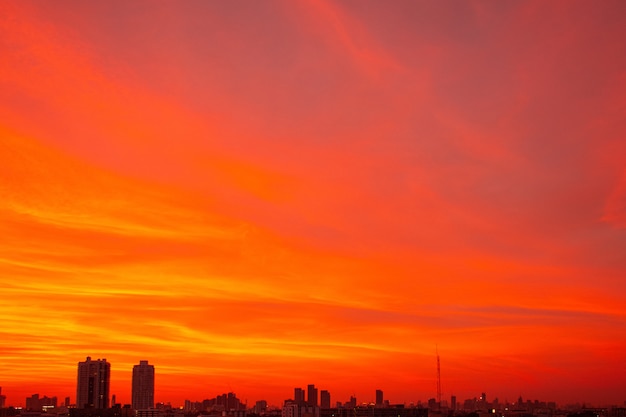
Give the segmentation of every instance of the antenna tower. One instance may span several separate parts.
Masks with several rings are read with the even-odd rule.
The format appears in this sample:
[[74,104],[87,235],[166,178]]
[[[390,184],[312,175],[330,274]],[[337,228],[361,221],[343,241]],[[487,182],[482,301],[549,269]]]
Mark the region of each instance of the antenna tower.
[[440,364],[440,358],[438,352],[438,348],[437,351],[437,401],[439,408],[441,405],[441,383]]

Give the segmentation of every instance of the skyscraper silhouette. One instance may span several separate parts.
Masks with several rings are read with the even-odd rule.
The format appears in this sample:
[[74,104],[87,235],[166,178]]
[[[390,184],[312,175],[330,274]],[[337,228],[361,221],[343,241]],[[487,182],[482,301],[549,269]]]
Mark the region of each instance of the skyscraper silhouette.
[[313,384],[311,384],[307,386],[307,405],[311,407],[314,407],[318,406],[318,389],[314,387],[316,386]]
[[139,364],[133,366],[132,387],[132,408],[135,410],[154,408],[154,378],[155,376],[154,365],[149,365],[147,360],[141,360]]
[[331,402],[330,395],[329,391],[325,390],[321,390],[323,391],[320,391],[320,408],[323,409],[329,409],[331,408],[330,404]]
[[77,389],[76,404],[76,408],[90,408],[103,409],[109,407],[110,366],[106,359],[92,361],[91,357],[87,357],[86,361],[78,363]]
[[305,401],[305,394],[303,389],[301,388],[295,388],[294,391],[294,400],[297,404],[302,405],[304,405]]
[[375,397],[376,397],[375,401],[375,405],[379,407],[381,407],[383,404],[383,391],[379,389],[377,389],[375,393]]

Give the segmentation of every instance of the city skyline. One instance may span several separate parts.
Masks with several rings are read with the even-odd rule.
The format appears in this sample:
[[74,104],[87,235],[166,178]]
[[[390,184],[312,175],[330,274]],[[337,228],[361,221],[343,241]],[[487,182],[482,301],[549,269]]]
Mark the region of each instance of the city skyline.
[[543,398],[562,403],[622,404],[626,397],[626,279],[626,0],[474,0],[447,2],[433,0],[169,1],[1,0],[0,9],[0,387],[9,404],[39,395],[76,398],[77,360],[103,358],[110,364],[110,386],[96,396],[131,404],[133,367],[145,359],[157,369],[154,401],[180,402],[216,392],[276,403],[313,383],[316,400],[349,401],[351,396],[373,402],[376,388],[393,404],[454,395],[461,401],[484,392],[504,399]]
[[[274,404],[269,403],[265,400],[256,400],[256,405],[249,407],[253,410],[259,403],[263,403],[265,407],[280,408],[296,405],[299,407],[324,409],[337,408],[372,407],[376,408],[404,406],[426,408],[433,410],[446,409],[458,411],[479,410],[489,411],[493,407],[500,407],[510,406],[519,411],[525,407],[564,409],[575,407],[583,408],[626,407],[626,399],[622,404],[618,403],[610,404],[594,404],[578,401],[574,403],[562,404],[546,399],[534,399],[524,398],[522,394],[515,400],[501,399],[496,395],[488,399],[485,391],[475,396],[462,400],[462,404],[457,402],[457,395],[451,394],[449,398],[443,398],[439,403],[434,396],[427,399],[419,399],[415,401],[394,403],[384,398],[384,392],[380,389],[373,390],[375,400],[358,400],[354,393],[345,401],[338,401],[330,402],[330,394],[328,390],[320,390],[321,399],[319,404],[315,404],[317,396],[315,384],[308,384],[306,396],[298,395],[306,392],[301,388],[295,386],[293,398],[286,398]],[[63,404],[58,402],[56,396],[50,397],[45,395],[41,398],[38,392],[26,398],[26,407],[19,404],[2,404],[0,407],[12,407],[25,408],[26,410],[39,411],[43,408],[67,407],[72,408],[85,408],[72,403],[70,397],[65,397]],[[111,402],[105,408],[130,406],[132,410],[143,410],[167,407],[178,408],[192,411],[194,404],[202,405],[207,403],[209,395],[204,400],[187,398],[180,404],[173,404],[169,401],[161,401],[149,407],[144,407],[145,403],[125,404],[118,402]],[[92,361],[89,356],[85,362],[79,362],[79,376],[81,367],[91,371],[83,373],[95,375],[101,372],[101,367],[111,364],[103,360]],[[238,405],[240,401],[232,391],[221,395],[217,394],[213,400],[223,396],[225,401],[232,398]],[[147,368],[147,361],[140,361],[140,364],[133,367],[133,371],[138,368],[145,372]],[[133,398],[135,394],[135,372],[133,372]],[[77,392],[80,393],[81,379],[77,379]],[[147,378],[154,382],[154,371]],[[100,404],[105,404],[107,399],[101,399]],[[154,383],[149,387],[154,389]],[[30,400],[35,405],[29,405]],[[247,406],[247,402],[240,405]],[[237,404],[234,409],[239,409]]]
[[[58,402],[57,396],[50,397],[36,393],[26,398],[24,407],[21,403],[4,404],[6,396],[0,395],[0,407],[18,406],[30,410],[36,410],[49,406],[56,409],[57,405],[74,408],[110,408],[114,406],[129,406],[134,410],[146,410],[165,405],[177,408],[186,408],[189,403],[207,401],[206,394],[203,399],[186,398],[176,405],[167,399],[155,402],[155,367],[146,360],[141,360],[132,367],[131,402],[111,400],[118,395],[110,390],[111,363],[104,359],[93,360],[88,355],[84,361],[78,363],[78,370],[75,388],[76,396],[75,401],[71,402],[71,397],[65,397],[63,403]],[[626,401],[611,403],[594,404],[581,400],[560,404],[549,399],[528,399],[522,403],[524,397],[521,392],[517,400],[502,399],[495,395],[488,401],[485,392],[464,399],[464,405],[457,402],[457,395],[453,393],[439,399],[441,381],[437,380],[437,394],[406,401],[390,402],[382,389],[377,388],[363,398],[358,398],[354,392],[348,397],[341,399],[333,398],[327,389],[320,390],[315,384],[306,384],[306,390],[300,387],[293,387],[293,397],[267,403],[266,398],[278,398],[276,392],[254,400],[264,402],[266,406],[281,407],[293,404],[299,407],[327,409],[332,408],[348,408],[368,406],[378,408],[382,406],[393,407],[397,404],[416,406],[437,410],[441,407],[454,410],[468,410],[467,403],[474,401],[474,407],[513,405],[518,407],[531,406],[541,403],[553,408],[558,407],[586,406],[591,407],[622,406],[626,407]],[[221,395],[225,401],[230,401],[231,396],[236,398],[236,393],[230,391]],[[373,393],[373,400],[368,396]],[[248,406],[246,399],[243,405]],[[439,356],[437,362],[439,372]],[[119,398],[127,398],[122,394]],[[236,399],[238,405],[241,399]],[[29,401],[36,405],[29,405]]]

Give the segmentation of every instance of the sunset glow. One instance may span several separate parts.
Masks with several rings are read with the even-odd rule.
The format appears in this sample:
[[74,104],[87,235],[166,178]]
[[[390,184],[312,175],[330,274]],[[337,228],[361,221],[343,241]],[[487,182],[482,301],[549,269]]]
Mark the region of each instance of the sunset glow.
[[436,394],[436,350],[440,354],[443,396],[476,397],[482,392],[511,402],[521,396],[567,402],[624,403],[626,394],[626,1],[599,1],[305,1],[6,1],[0,3],[0,320],[0,384],[9,404],[20,405],[32,393],[76,397],[76,363],[90,356],[111,362],[111,391],[120,403],[129,403],[132,365],[148,359],[156,368],[156,400],[178,405],[232,391],[249,403],[262,399],[277,405],[293,395],[293,388],[313,384],[330,391],[333,404],[355,395],[361,401],[373,401],[379,387],[392,403],[425,401]]

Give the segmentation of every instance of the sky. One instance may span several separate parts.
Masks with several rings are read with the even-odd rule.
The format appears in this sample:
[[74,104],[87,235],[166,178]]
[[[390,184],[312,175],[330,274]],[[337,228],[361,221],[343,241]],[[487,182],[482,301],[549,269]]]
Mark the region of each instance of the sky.
[[379,388],[393,404],[425,401],[436,396],[438,353],[443,397],[500,399],[623,404],[626,398],[626,5],[625,1],[419,1],[326,0],[221,2],[199,1],[8,1],[0,3],[0,384],[9,404],[22,406],[32,393],[75,400],[77,363],[89,356],[111,362],[111,391],[120,403],[129,403],[132,366],[146,359],[156,368],[156,401],[177,405],[231,391],[250,405],[261,398],[278,405],[307,383],[330,391],[332,401],[373,401]]

